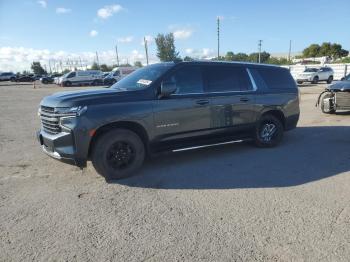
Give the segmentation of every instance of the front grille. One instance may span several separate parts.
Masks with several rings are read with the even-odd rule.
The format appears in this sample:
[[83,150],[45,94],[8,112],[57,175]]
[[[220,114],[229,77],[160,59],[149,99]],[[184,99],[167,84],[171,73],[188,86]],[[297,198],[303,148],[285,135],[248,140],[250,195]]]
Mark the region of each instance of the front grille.
[[57,134],[61,132],[61,129],[59,125],[59,114],[58,116],[55,112],[55,110],[53,107],[41,106],[40,110],[40,115],[42,127],[44,131],[50,134]]
[[337,92],[335,97],[336,105],[337,109],[350,110],[350,92]]

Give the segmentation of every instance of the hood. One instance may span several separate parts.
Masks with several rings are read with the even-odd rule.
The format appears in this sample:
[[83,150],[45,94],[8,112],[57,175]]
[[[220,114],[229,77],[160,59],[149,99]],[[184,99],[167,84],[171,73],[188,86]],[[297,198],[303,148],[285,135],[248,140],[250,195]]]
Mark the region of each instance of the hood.
[[316,73],[317,72],[304,72],[300,73],[300,75],[312,75]]
[[336,91],[350,91],[350,81],[340,81],[326,88],[329,90]]
[[122,91],[110,88],[106,89],[102,89],[86,90],[76,91],[62,92],[56,93],[50,96],[45,97],[40,104],[41,105],[52,107],[69,107],[90,105],[111,103],[122,102],[135,101],[136,99],[140,100],[140,91]]

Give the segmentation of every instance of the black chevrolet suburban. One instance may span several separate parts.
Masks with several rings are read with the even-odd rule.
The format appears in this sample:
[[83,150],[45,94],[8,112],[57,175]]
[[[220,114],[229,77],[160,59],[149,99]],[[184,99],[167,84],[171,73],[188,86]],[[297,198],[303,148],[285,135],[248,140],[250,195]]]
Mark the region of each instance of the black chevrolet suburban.
[[36,134],[44,152],[56,159],[77,165],[82,168],[86,166],[87,161],[91,160],[96,170],[108,180],[127,177],[135,172],[142,164],[146,156],[166,151],[176,151],[246,139],[253,140],[258,147],[274,147],[281,141],[284,131],[290,130],[296,127],[299,117],[299,93],[295,82],[287,69],[275,66],[247,63],[195,61],[197,62],[172,62],[155,64],[139,69],[115,84],[111,88],[58,93],[44,98],[41,102],[38,114],[41,120],[41,130]]

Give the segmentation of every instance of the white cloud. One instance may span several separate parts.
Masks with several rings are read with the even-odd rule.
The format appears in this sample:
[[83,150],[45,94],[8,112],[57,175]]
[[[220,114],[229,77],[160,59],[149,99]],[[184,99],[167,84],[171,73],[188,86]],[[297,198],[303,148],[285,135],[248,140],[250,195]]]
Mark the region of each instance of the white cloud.
[[40,0],[36,2],[40,5],[41,5],[42,8],[46,8],[47,7],[47,3],[46,0]]
[[56,13],[59,14],[63,14],[70,13],[72,10],[68,8],[61,7],[57,7],[59,8],[56,8]]
[[129,43],[133,41],[133,36],[128,36],[124,37],[121,37],[116,40],[120,43]]
[[125,9],[120,5],[114,4],[116,5],[109,5],[105,6],[102,8],[98,9],[97,13],[98,17],[103,18],[101,19],[106,19],[110,17],[115,13],[117,13]]
[[186,50],[185,48],[185,53],[189,55],[192,54],[194,50],[191,48],[187,48]]
[[89,34],[91,37],[96,37],[98,35],[98,31],[94,30],[91,30]]
[[[82,62],[83,68],[88,67],[93,63],[96,57],[96,52],[87,52],[71,53],[64,51],[53,51],[46,49],[37,49],[21,47],[0,47],[0,71],[22,72],[24,70],[30,70],[30,66],[33,61],[38,61],[49,70],[49,60],[52,70],[56,70],[60,71],[63,69],[70,69],[75,67],[80,68],[80,61]],[[132,64],[136,61],[140,61],[144,64],[146,64],[146,59],[144,53],[136,49],[129,53],[119,53],[119,57],[120,63],[124,63],[128,62]],[[116,59],[115,50],[106,50],[104,51],[99,51],[98,53],[100,64],[105,63],[109,65],[116,64]],[[149,59],[150,65],[159,61],[155,54],[151,53],[149,55]]]
[[188,29],[178,29],[180,30],[176,30],[173,32],[175,39],[186,39],[190,37],[191,37],[191,36],[193,32],[192,30]]
[[188,55],[194,58],[203,59],[210,59],[215,57],[215,50],[208,48],[196,49],[190,48],[186,48],[185,51],[186,55]]

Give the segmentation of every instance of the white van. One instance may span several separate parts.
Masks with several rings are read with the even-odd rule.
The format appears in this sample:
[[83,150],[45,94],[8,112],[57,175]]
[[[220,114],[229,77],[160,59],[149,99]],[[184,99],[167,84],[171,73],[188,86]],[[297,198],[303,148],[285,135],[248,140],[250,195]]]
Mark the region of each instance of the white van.
[[102,76],[102,72],[99,70],[88,70],[84,71],[73,71],[68,73],[59,78],[58,84],[62,85],[62,86],[83,85],[95,85],[102,84],[103,81]]
[[103,82],[104,82],[105,85],[111,85],[117,82],[126,76],[138,69],[138,67],[116,67],[105,77]]

